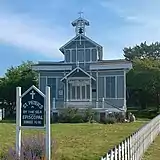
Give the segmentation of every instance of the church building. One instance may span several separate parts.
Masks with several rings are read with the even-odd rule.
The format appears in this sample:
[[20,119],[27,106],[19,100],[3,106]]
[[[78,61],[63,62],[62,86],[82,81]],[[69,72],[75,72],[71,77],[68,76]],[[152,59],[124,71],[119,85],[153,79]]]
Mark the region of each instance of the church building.
[[112,60],[103,60],[103,47],[92,39],[86,36],[86,26],[89,26],[89,21],[88,21],[80,16],[79,18],[75,20],[71,23],[74,28],[75,26],[75,36],[65,44],[59,48],[61,54],[65,57],[63,61],[56,62],[48,61],[41,61],[34,65],[33,64],[33,69],[39,73],[39,87],[41,91],[45,93],[45,87],[50,85],[51,89],[51,96],[52,108],[57,112],[67,107],[76,107],[80,109],[86,109],[91,106],[95,111],[100,113],[111,112],[126,112],[126,73],[132,68],[132,64],[124,59]]

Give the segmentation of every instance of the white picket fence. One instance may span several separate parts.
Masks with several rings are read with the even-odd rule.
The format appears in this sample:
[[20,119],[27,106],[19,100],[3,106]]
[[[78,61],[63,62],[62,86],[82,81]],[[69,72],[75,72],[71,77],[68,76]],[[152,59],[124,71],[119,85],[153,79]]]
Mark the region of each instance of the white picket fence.
[[122,142],[118,145],[116,146],[107,153],[106,154],[105,156],[101,157],[101,160],[141,160],[144,153],[155,139],[160,132],[160,115],[158,115],[158,116],[152,119],[152,120],[137,131],[127,138]]

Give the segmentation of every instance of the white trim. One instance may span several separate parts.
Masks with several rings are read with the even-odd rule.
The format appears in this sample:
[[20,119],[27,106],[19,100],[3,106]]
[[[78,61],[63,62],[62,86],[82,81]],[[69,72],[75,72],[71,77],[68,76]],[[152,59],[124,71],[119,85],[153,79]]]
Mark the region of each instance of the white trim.
[[118,80],[117,76],[115,76],[115,98],[119,97],[118,96],[117,94],[118,94],[117,88],[118,86],[118,82],[117,84]]
[[[63,53],[64,48],[69,44],[74,41],[76,41],[74,40],[78,37],[81,35],[79,35],[76,36],[66,43],[66,44],[61,47],[60,48],[59,50]],[[88,41],[92,43],[97,47],[97,46],[101,48],[102,46],[92,40],[84,35],[82,35],[80,36],[83,37],[85,40],[84,41],[88,40],[86,41]],[[80,40],[76,40],[77,41],[78,41]],[[81,41],[82,41],[82,40],[81,39]]]
[[21,95],[21,99],[22,98],[29,92],[33,89],[37,91],[41,96],[45,98],[46,96],[37,88],[33,85]]
[[[106,98],[104,99],[111,100],[123,100],[125,98]],[[103,99],[101,98],[103,97],[99,98],[99,99]]]
[[90,70],[95,70],[99,69],[97,70],[108,69],[131,69],[132,68],[132,64],[130,63],[116,63],[118,64],[114,63],[115,64],[111,63],[113,64],[109,63],[111,64],[91,64],[90,66]]
[[78,69],[82,71],[84,73],[89,77],[96,81],[96,79],[89,74],[81,68],[79,67],[74,68],[70,73],[69,73],[64,77],[60,80],[63,81],[65,78],[66,80],[68,76],[69,76]]
[[96,85],[96,101],[98,101],[99,97],[98,91],[99,93],[98,88],[99,84],[98,77],[98,71],[96,71],[96,76],[97,80]]
[[88,80],[90,78],[88,77],[70,77],[66,79],[70,80]]
[[48,71],[54,71],[67,70],[72,70],[72,66],[65,65],[61,64],[63,65],[40,65],[32,66],[32,69],[36,71],[40,71],[38,70],[45,71],[43,70]]
[[52,78],[62,78],[62,76],[42,76],[39,78],[47,78],[45,77]]
[[120,77],[124,75],[122,75],[101,75],[98,77],[113,77],[115,76]]
[[92,101],[92,82],[90,77],[90,101]]

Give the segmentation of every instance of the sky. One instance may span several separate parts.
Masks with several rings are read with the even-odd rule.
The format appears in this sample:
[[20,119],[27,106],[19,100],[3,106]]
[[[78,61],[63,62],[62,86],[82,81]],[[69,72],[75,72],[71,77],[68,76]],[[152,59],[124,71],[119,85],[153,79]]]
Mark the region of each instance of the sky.
[[93,0],[46,0],[48,1],[40,0],[0,0],[0,76],[4,75],[8,68],[19,65],[24,61],[30,60],[35,62],[40,61],[58,61],[63,60],[63,56],[59,49],[59,48],[76,35],[73,28],[70,23],[79,17],[78,12],[80,11],[84,12],[83,17],[89,21],[90,25],[86,30],[86,36],[103,46],[104,55],[104,59],[119,59],[123,58],[123,47],[135,46],[135,45],[145,41],[149,43],[155,42],[160,40],[160,17],[159,19],[160,12],[159,8],[160,4],[160,0]]

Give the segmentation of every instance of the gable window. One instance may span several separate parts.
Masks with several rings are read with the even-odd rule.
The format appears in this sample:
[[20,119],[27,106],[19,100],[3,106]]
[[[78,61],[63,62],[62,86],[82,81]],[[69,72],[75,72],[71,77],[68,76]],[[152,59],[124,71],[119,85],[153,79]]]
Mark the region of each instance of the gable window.
[[76,62],[76,50],[72,50],[71,54],[72,53],[71,55],[72,59],[71,57],[72,62]]
[[96,61],[97,59],[97,50],[96,49],[92,49],[92,61]]
[[82,62],[84,61],[84,50],[83,49],[79,49],[77,52],[77,61]]
[[90,61],[90,49],[86,49],[85,52],[85,61],[88,62]]
[[70,62],[70,50],[66,50],[65,56],[66,62]]

